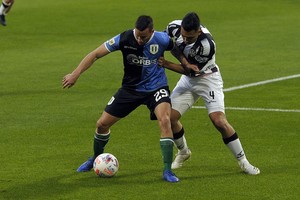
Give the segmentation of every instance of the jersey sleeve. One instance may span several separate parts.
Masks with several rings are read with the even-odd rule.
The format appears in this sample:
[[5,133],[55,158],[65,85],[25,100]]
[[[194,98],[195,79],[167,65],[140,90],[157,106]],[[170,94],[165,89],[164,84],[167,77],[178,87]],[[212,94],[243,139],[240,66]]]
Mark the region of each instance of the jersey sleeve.
[[172,50],[174,47],[174,42],[168,35],[168,45],[166,49],[167,50]]
[[120,43],[120,34],[116,36],[105,42],[105,46],[108,51],[111,52],[118,50],[120,50],[119,41]]
[[170,22],[167,27],[165,31],[171,38],[178,38],[180,35],[181,20],[175,20],[171,22]]
[[162,47],[165,51],[169,51],[173,49],[174,47],[174,42],[169,36],[166,32],[155,31],[154,36],[152,42],[155,42],[161,46],[159,47]]

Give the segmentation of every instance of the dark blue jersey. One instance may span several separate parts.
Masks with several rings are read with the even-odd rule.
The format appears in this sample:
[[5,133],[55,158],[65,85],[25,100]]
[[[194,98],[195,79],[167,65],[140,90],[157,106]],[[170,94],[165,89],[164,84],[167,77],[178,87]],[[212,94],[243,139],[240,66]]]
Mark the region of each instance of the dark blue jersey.
[[131,29],[120,34],[105,42],[106,49],[111,52],[118,50],[122,52],[123,57],[124,71],[124,75],[122,83],[122,88],[129,89],[141,92],[149,92],[153,91],[157,89],[168,85],[166,76],[164,68],[158,65],[158,61],[159,57],[163,56],[164,51],[173,49],[173,42],[168,35],[164,32],[159,32],[155,31],[148,42],[143,45],[139,45],[136,40],[134,34],[134,30]]

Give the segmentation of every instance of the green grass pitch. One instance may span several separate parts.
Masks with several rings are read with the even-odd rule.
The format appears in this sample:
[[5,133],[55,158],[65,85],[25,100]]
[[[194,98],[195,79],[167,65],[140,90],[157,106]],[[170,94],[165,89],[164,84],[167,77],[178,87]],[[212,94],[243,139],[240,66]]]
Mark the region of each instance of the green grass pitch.
[[[91,69],[81,76],[76,85],[72,89],[62,90],[61,81],[64,75],[72,71],[86,54],[108,39],[125,30],[133,27],[138,15],[147,14],[153,17],[156,30],[163,30],[170,21],[182,18],[188,11],[196,11],[200,16],[202,22],[212,32],[217,44],[217,63],[220,67],[226,88],[282,77],[300,74],[300,42],[299,38],[300,2],[296,0],[259,0],[241,1],[237,0],[183,1],[134,0],[130,1],[78,0],[52,1],[30,0],[32,1],[17,1],[7,17],[7,27],[0,26],[0,199],[173,199],[237,199],[282,200],[299,199],[300,167],[300,120],[300,112],[285,112],[226,109],[227,117],[238,133],[249,161],[261,169],[259,177],[242,174],[233,157],[222,141],[220,135],[210,122],[204,109],[191,109],[182,119],[186,132],[186,137],[193,154],[191,159],[180,169],[174,171],[181,181],[175,185],[161,180],[162,164],[159,143],[159,131],[157,123],[149,120],[149,111],[144,107],[140,107],[129,116],[113,126],[111,139],[105,151],[116,155],[120,163],[119,171],[115,177],[108,179],[99,178],[92,172],[76,174],[76,168],[92,154],[92,140],[96,122],[107,102],[120,85],[123,72],[121,56],[120,52],[111,54],[97,61]],[[278,109],[300,111],[300,77],[266,84],[232,91],[225,92],[225,103],[227,107]],[[180,76],[173,72],[167,71],[171,90]],[[168,59],[173,59],[169,52],[164,54]],[[202,100],[195,105],[203,106]]]

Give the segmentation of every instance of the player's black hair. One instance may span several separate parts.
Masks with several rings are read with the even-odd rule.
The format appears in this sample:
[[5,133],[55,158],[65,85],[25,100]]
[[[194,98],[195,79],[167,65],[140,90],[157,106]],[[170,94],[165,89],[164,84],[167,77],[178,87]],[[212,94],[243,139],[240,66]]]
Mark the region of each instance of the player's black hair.
[[200,19],[198,15],[194,12],[189,12],[191,13],[186,14],[183,19],[181,25],[184,30],[189,32],[190,31],[195,30],[193,31],[197,31],[199,29],[200,25]]
[[135,28],[139,30],[139,31],[143,31],[147,28],[149,28],[151,31],[153,28],[153,21],[151,17],[150,16],[142,15],[140,16],[139,16],[135,24]]

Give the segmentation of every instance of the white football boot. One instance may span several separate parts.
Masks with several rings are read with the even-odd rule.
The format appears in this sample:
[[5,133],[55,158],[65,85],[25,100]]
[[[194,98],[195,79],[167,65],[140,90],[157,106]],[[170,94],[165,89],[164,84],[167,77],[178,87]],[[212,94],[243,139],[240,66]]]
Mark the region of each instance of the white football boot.
[[247,159],[243,159],[239,161],[238,162],[238,163],[241,169],[247,174],[253,175],[257,175],[260,174],[260,170],[256,167],[250,164],[248,160]]
[[180,168],[184,165],[182,164],[191,157],[191,153],[190,149],[186,149],[184,150],[178,150],[178,153],[177,153],[175,158],[173,162],[172,163],[171,168],[174,169]]

